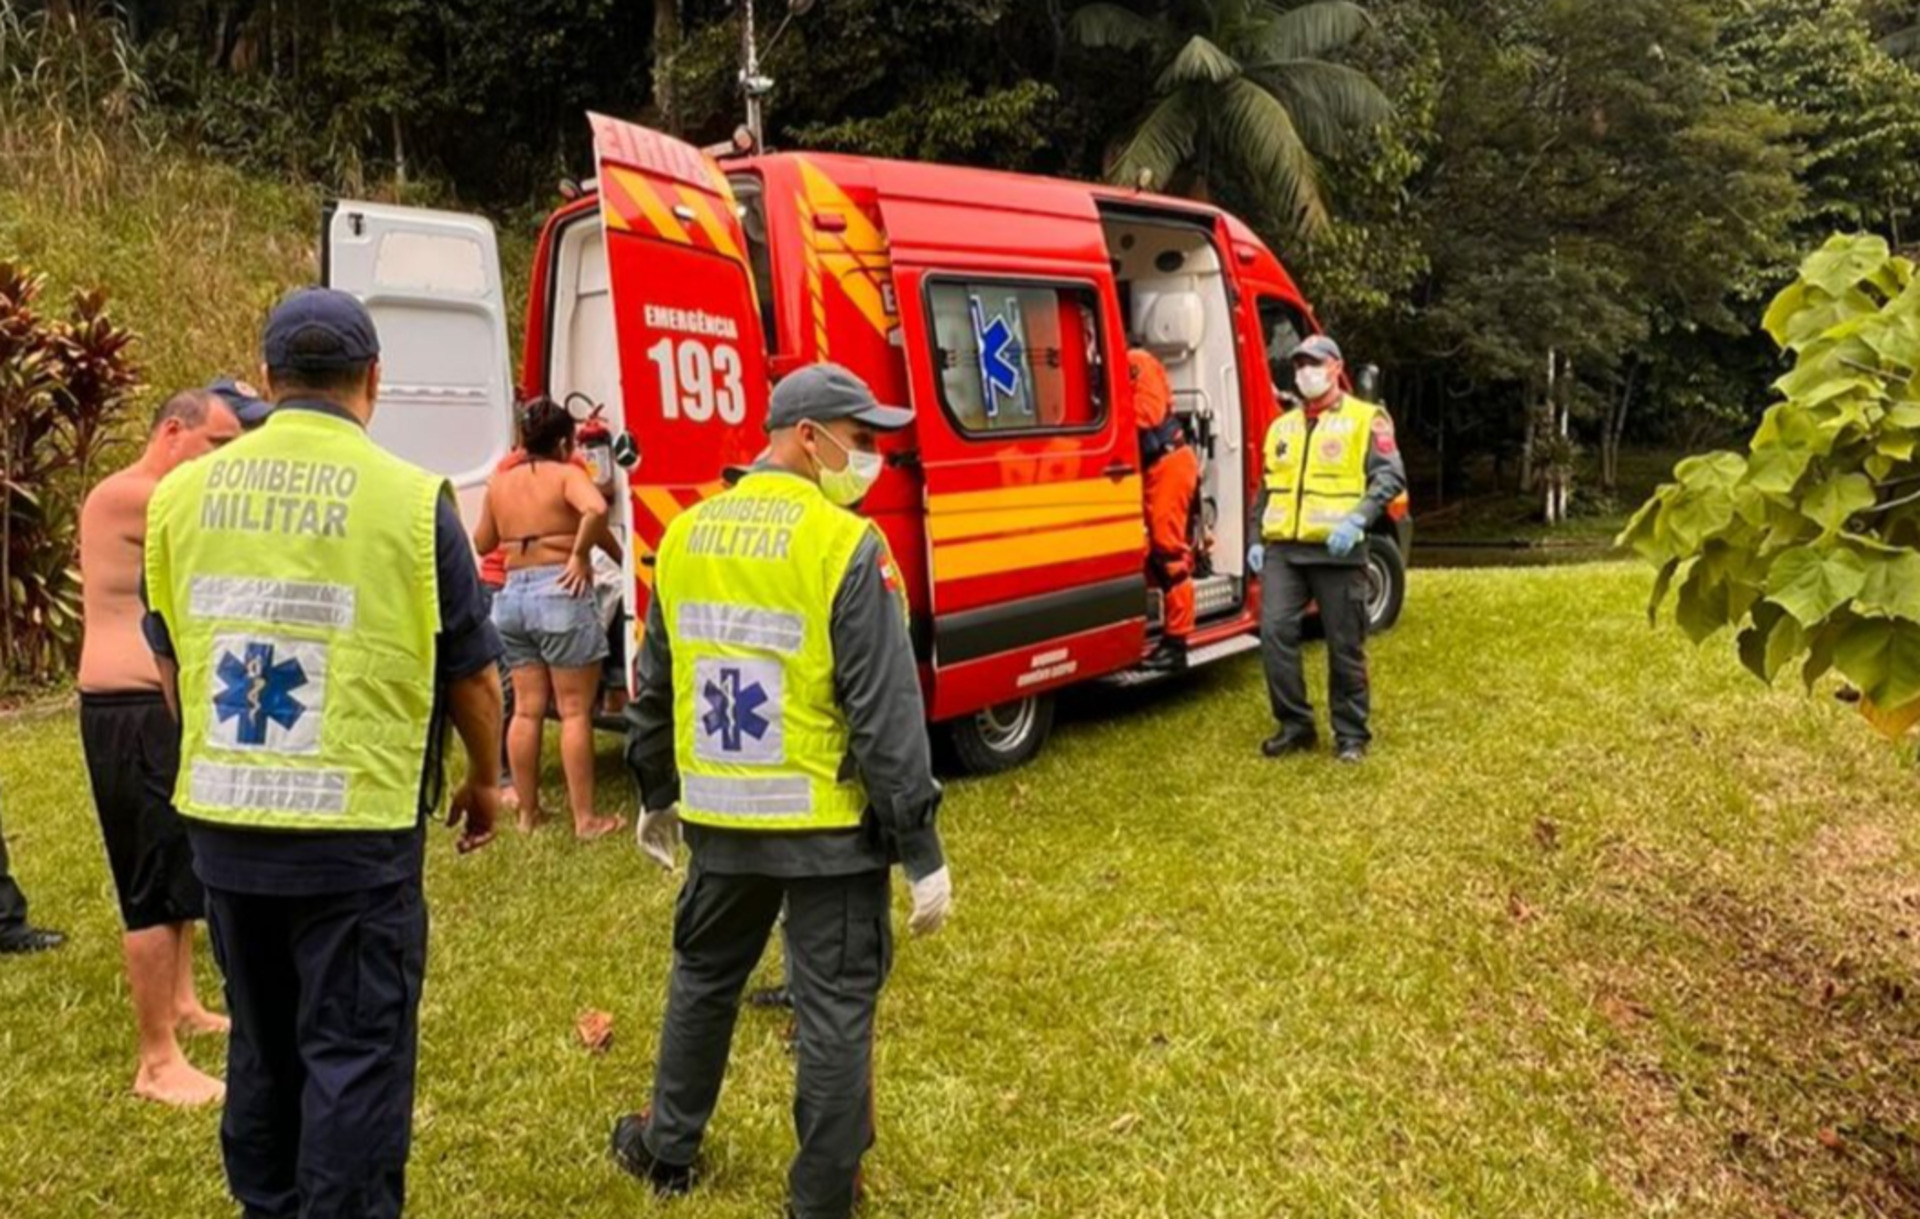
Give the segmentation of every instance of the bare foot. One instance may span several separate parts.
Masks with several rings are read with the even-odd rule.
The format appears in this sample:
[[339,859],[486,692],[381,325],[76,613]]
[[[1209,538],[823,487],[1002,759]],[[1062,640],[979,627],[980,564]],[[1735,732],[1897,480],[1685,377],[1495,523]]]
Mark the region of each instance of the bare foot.
[[618,832],[626,826],[626,820],[622,815],[609,817],[595,817],[583,822],[576,821],[576,838],[582,842],[590,842]]
[[180,1013],[177,1019],[177,1028],[180,1033],[189,1036],[212,1035],[225,1035],[231,1031],[231,1021],[227,1016],[196,1006]]
[[531,810],[521,807],[517,820],[519,832],[526,834],[532,832],[548,818],[538,807]]
[[221,1103],[227,1093],[223,1082],[200,1071],[181,1058],[157,1067],[143,1066],[136,1075],[133,1090],[141,1098],[176,1107],[197,1107]]
[[507,783],[503,783],[498,789],[499,807],[505,811],[515,811],[519,809],[520,804],[517,790]]

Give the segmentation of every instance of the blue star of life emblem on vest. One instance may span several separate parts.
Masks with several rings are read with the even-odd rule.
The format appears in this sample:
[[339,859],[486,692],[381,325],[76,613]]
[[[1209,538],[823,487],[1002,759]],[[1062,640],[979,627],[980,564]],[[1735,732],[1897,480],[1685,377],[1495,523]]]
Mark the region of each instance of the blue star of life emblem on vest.
[[272,643],[247,643],[243,657],[229,651],[221,656],[215,671],[224,688],[212,700],[220,723],[237,719],[236,738],[243,745],[265,745],[269,721],[290,730],[308,709],[291,693],[308,683],[307,673],[296,658],[276,662]]
[[719,671],[717,681],[706,681],[702,694],[709,707],[702,720],[702,728],[708,736],[718,738],[723,751],[739,753],[744,748],[744,736],[762,741],[771,725],[757,710],[768,702],[767,692],[758,681],[742,687],[742,674],[739,668],[724,668]]

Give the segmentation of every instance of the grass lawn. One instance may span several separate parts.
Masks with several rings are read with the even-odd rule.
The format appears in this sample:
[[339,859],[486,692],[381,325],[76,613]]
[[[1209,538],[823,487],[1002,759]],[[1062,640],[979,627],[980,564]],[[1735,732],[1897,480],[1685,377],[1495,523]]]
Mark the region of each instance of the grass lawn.
[[[869,1164],[870,1216],[1891,1216],[1920,1208],[1920,1009],[1913,991],[1919,845],[1912,766],[1833,700],[1766,691],[1737,668],[1724,641],[1697,652],[1641,615],[1648,575],[1629,566],[1417,573],[1405,624],[1374,647],[1379,750],[1364,769],[1257,757],[1269,721],[1251,657],[1155,694],[1080,699],[1042,760],[1012,777],[951,784],[944,820],[959,904],[938,938],[901,944],[880,1020],[880,1138]],[[613,1115],[645,1100],[667,970],[673,888],[622,841],[581,848],[548,830],[461,861],[438,833],[428,863],[434,922],[411,1191],[415,1216],[774,1216],[783,1196],[791,1070],[778,1018],[744,1014],[697,1197],[662,1207],[613,1169],[603,1149]],[[0,1213],[11,1219],[206,1216],[226,1210],[213,1115],[163,1112],[130,1099],[131,1041],[114,911],[68,709],[0,722],[6,827],[38,917],[75,935],[59,954],[0,962]],[[574,1019],[589,1007],[613,1014],[614,1047],[596,1058],[573,1043]],[[605,741],[605,806],[625,804],[613,740]],[[219,1045],[197,1044],[195,1059],[217,1068]]]

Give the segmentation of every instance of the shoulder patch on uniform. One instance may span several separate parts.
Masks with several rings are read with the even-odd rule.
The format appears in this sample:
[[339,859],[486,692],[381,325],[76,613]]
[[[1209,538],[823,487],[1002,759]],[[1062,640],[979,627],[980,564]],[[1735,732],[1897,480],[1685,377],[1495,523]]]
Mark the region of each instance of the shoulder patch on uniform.
[[1374,449],[1383,456],[1392,456],[1397,453],[1397,439],[1391,418],[1384,411],[1375,415],[1371,425]]

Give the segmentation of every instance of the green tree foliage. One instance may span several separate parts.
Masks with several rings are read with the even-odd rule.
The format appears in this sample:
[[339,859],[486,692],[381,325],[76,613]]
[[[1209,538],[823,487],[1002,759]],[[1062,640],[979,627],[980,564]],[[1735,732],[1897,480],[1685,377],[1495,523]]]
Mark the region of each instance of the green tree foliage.
[[1732,627],[1743,663],[1765,682],[1793,668],[1809,687],[1832,668],[1863,692],[1874,715],[1903,729],[1920,716],[1920,419],[1920,281],[1910,260],[1892,255],[1883,237],[1836,237],[1811,258],[1765,314],[1765,330],[1794,362],[1774,386],[1781,400],[1767,411],[1745,452],[1717,452],[1681,462],[1674,479],[1640,510],[1620,540],[1660,569],[1649,607],[1654,616],[1674,591],[1677,624],[1698,643]]
[[23,267],[0,260],[0,684],[46,682],[73,662],[80,638],[80,582],[74,562],[79,505],[94,468],[140,382],[128,355],[133,335],[110,319],[101,292],[80,294],[62,318],[45,314],[38,303],[46,281]]
[[1350,45],[1369,26],[1366,10],[1345,0],[1314,0],[1290,9],[1260,0],[1185,0],[1145,14],[1111,2],[1077,8],[1070,21],[1070,33],[1082,46],[1144,52],[1153,89],[1150,107],[1118,145],[1106,172],[1111,181],[1129,184],[1145,179],[1157,189],[1207,194],[1217,176],[1226,174],[1255,185],[1266,197],[1266,210],[1285,219],[1289,231],[1310,235],[1325,229],[1330,214],[1317,158],[1349,150],[1387,120],[1392,110],[1386,97],[1364,72],[1326,57]]
[[1914,167],[1920,159],[1920,74],[1888,53],[1906,45],[1898,34],[1879,44],[1868,16],[1854,0],[1754,0],[1728,23],[1724,58],[1731,81],[1746,95],[1790,118],[1802,159],[1797,172],[1808,193],[1808,206],[1799,231],[1808,246],[1835,230],[1879,232],[1897,243],[1912,239],[1920,198]]

